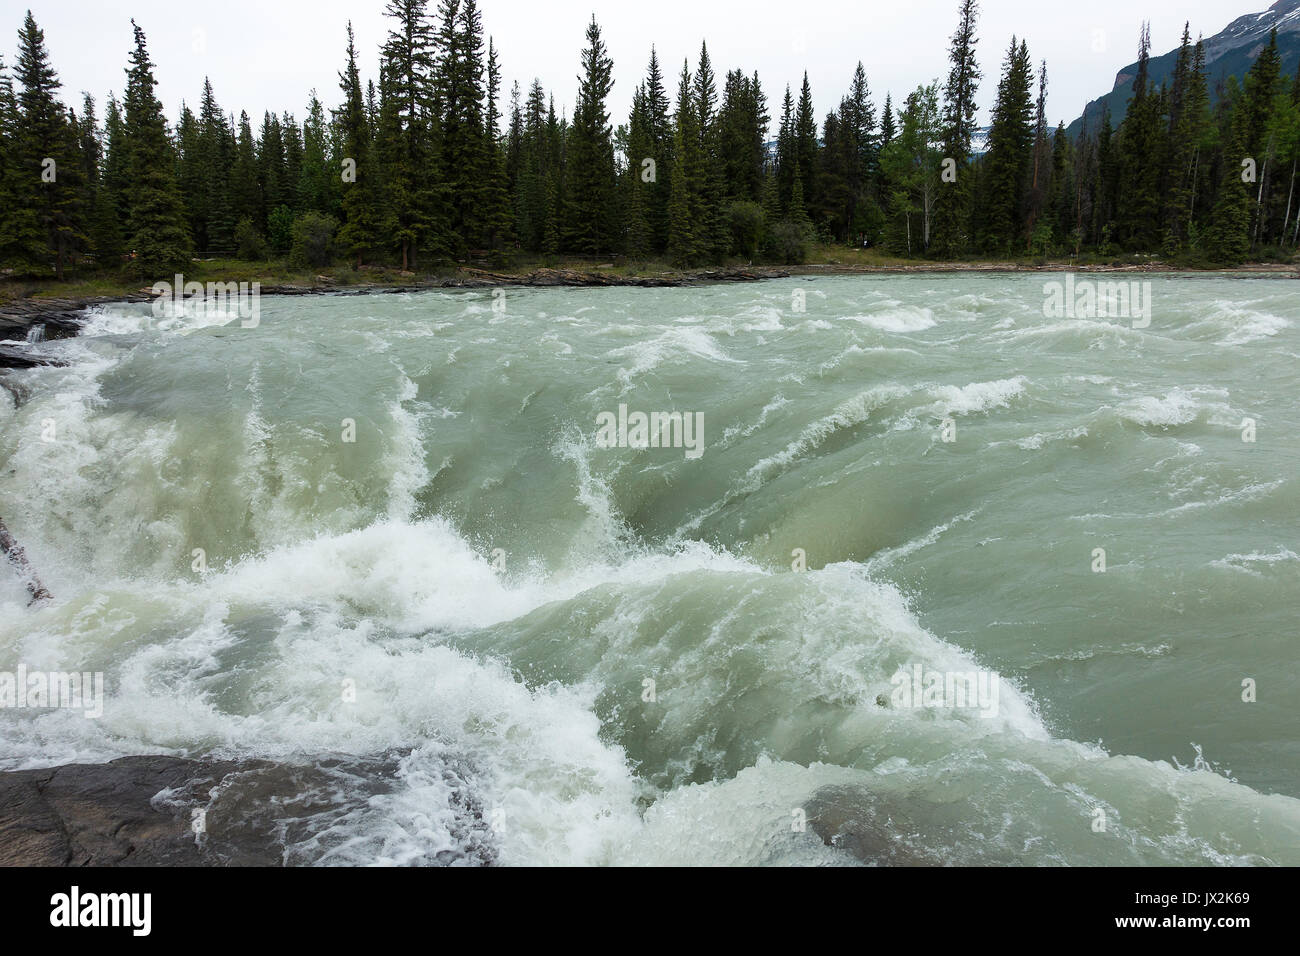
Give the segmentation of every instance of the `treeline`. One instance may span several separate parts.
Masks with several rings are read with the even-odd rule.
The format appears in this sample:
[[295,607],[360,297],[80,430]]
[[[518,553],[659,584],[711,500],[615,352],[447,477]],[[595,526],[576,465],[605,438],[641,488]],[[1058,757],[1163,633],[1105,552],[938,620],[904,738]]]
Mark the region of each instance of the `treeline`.
[[1122,253],[1156,254],[1191,264],[1236,264],[1250,258],[1290,258],[1300,237],[1300,195],[1295,188],[1300,152],[1300,75],[1283,77],[1275,29],[1242,82],[1231,76],[1216,89],[1212,108],[1202,42],[1192,42],[1186,24],[1171,81],[1158,87],[1151,82],[1149,28],[1142,31],[1132,98],[1118,129],[1104,113],[1096,130],[1085,130],[1071,142],[1062,123],[1051,133],[1045,124],[1046,66],[1039,70],[1036,99],[1032,98],[1034,77],[1025,43],[1011,45],[1000,81],[987,153],[973,169],[977,195],[969,235],[973,247],[983,253],[1078,254],[1086,250],[1110,256]]
[[144,33],[135,23],[124,94],[107,100],[102,124],[87,93],[78,112],[64,105],[42,32],[28,11],[12,73],[0,61],[0,267],[19,275],[63,274],[73,264],[155,276],[183,266],[192,256],[289,259],[316,267],[338,259],[410,269],[484,255],[503,262],[512,254],[614,256],[696,265],[732,258],[800,261],[813,241],[882,248],[896,255],[939,258],[1146,253],[1192,262],[1232,263],[1254,255],[1291,255],[1300,235],[1300,199],[1294,188],[1300,152],[1300,78],[1282,77],[1275,36],[1241,83],[1231,77],[1211,103],[1202,45],[1186,30],[1172,81],[1156,88],[1149,76],[1149,34],[1143,29],[1132,102],[1117,129],[1107,116],[1073,141],[1047,121],[1047,64],[1035,68],[1025,39],[1012,38],[1001,69],[986,151],[974,149],[979,68],[976,0],[960,0],[947,77],[876,107],[861,62],[837,107],[818,122],[806,73],[796,96],[787,86],[775,116],[757,73],[716,73],[704,43],[694,64],[683,63],[673,93],[653,47],[626,123],[614,128],[608,110],[613,66],[595,18],[587,27],[573,115],[557,115],[553,97],[537,81],[503,101],[498,50],[485,34],[476,0],[442,0],[432,16],[424,0],[389,0],[378,78],[363,81],[350,23],[334,106],[312,93],[304,117],[266,112],[259,121],[225,112],[207,81],[196,111],[185,105],[174,128],[163,115]]

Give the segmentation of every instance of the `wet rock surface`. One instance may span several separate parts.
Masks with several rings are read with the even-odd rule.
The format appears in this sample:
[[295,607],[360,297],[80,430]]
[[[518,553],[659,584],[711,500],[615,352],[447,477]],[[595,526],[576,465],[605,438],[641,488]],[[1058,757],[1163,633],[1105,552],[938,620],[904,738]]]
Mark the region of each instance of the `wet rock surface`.
[[[125,757],[102,764],[74,764],[53,768],[0,773],[0,866],[279,866],[358,861],[331,858],[333,849],[356,840],[356,822],[375,802],[398,787],[399,753],[366,758],[323,759],[305,767],[264,761],[194,760],[162,755]],[[483,812],[466,789],[453,791],[453,847],[410,862],[425,865],[491,865],[495,856]]]
[[982,817],[972,812],[965,801],[937,803],[921,794],[882,793],[859,787],[837,785],[820,788],[805,806],[810,827],[827,845],[841,849],[866,864],[876,866],[1024,865],[998,832],[985,832]]

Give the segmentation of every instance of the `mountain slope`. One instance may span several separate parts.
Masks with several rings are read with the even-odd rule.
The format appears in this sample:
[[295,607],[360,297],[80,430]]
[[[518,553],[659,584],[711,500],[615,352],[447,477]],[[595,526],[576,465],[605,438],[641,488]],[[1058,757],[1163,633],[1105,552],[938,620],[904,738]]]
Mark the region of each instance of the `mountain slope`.
[[[1243,77],[1268,41],[1270,32],[1275,26],[1278,31],[1278,45],[1284,74],[1294,72],[1300,60],[1300,0],[1278,0],[1264,12],[1240,16],[1219,33],[1204,40],[1207,78],[1212,101],[1217,99],[1221,87],[1229,76]],[[1119,126],[1133,93],[1133,82],[1137,69],[1136,61],[1119,70],[1111,91],[1086,105],[1083,115],[1068,126],[1071,137],[1079,134],[1086,119],[1089,129],[1095,129],[1105,108],[1109,108],[1112,126]],[[1154,85],[1171,82],[1178,53],[1178,48],[1150,59],[1150,74]]]

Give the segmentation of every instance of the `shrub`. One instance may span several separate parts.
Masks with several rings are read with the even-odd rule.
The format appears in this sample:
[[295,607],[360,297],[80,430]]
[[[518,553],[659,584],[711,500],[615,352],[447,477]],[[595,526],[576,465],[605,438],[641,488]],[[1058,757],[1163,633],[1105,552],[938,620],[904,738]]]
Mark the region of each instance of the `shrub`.
[[290,264],[297,268],[308,267],[319,268],[329,265],[334,257],[333,240],[339,223],[332,217],[314,211],[305,213],[294,220],[292,231],[292,242],[290,256]]
[[800,264],[805,260],[808,250],[808,232],[795,223],[786,220],[778,223],[769,231],[768,242],[773,257],[784,264]]
[[758,249],[765,223],[765,218],[761,207],[753,202],[739,201],[730,204],[727,208],[726,215],[733,248],[741,257],[752,259]]
[[279,254],[285,254],[290,248],[292,243],[294,218],[292,211],[288,206],[280,205],[271,211],[268,217],[268,237],[272,249]]
[[1280,263],[1287,263],[1291,261],[1294,254],[1292,250],[1276,245],[1258,247],[1249,258],[1257,262]]
[[236,226],[234,236],[236,247],[236,257],[241,260],[256,261],[265,260],[267,252],[266,243],[249,218],[242,218]]

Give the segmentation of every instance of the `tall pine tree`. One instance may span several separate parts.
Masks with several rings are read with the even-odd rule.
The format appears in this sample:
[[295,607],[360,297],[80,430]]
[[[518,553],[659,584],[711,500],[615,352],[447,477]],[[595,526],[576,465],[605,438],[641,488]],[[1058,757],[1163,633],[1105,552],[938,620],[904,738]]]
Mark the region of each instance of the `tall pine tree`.
[[156,82],[143,30],[132,20],[134,47],[131,53],[124,101],[123,142],[126,158],[126,202],[129,210],[127,234],[134,272],[143,278],[160,278],[184,267],[189,260],[191,244],[185,221],[185,212],[175,177],[175,154],[160,103],[155,95]]
[[615,188],[614,151],[607,102],[613,84],[612,65],[594,15],[586,31],[587,45],[582,54],[582,72],[569,140],[566,176],[566,245],[572,251],[586,256],[611,252],[616,246],[616,225],[612,216]]
[[971,206],[973,194],[973,179],[969,166],[972,140],[975,130],[976,100],[981,74],[976,60],[978,4],[975,0],[961,0],[958,27],[952,38],[949,55],[951,66],[945,87],[942,117],[942,156],[955,164],[956,177],[954,182],[944,182],[936,198],[933,251],[942,258],[954,258],[966,251],[970,243]]

